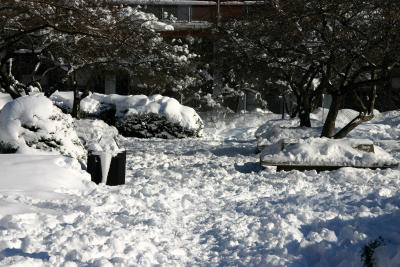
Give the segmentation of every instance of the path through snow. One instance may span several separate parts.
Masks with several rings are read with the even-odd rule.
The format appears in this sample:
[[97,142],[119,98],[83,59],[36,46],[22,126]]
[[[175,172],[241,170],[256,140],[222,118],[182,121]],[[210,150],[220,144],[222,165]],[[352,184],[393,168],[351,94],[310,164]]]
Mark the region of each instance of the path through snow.
[[[127,183],[123,186],[114,187],[89,185],[81,193],[71,192],[69,197],[56,200],[50,200],[24,197],[24,201],[37,208],[37,212],[10,215],[0,218],[0,265],[20,264],[30,266],[171,266],[361,266],[361,247],[381,235],[386,240],[385,249],[381,254],[392,263],[399,263],[399,251],[400,237],[398,227],[400,220],[399,170],[362,170],[347,168],[331,172],[286,172],[276,173],[273,169],[261,170],[259,166],[259,156],[254,153],[255,147],[254,132],[261,121],[277,117],[268,113],[251,117],[238,119],[218,125],[220,130],[206,128],[206,137],[199,139],[163,140],[126,139],[122,144],[129,151],[127,161]],[[0,201],[9,197],[0,193]]]

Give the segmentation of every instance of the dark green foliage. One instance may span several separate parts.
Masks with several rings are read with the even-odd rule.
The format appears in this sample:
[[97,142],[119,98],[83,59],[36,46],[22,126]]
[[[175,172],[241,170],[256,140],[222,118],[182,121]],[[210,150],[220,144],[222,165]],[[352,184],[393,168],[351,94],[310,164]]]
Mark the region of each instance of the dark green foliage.
[[22,124],[21,127],[22,127],[29,130],[33,132],[37,132],[39,129],[39,128],[33,125],[30,126]]
[[375,240],[370,242],[366,245],[364,247],[361,255],[361,259],[365,267],[373,267],[374,265],[374,255],[375,249],[384,243],[384,239],[381,237],[379,237]]
[[0,153],[9,154],[16,153],[18,149],[14,147],[13,147],[9,144],[3,143],[5,142],[0,141]]
[[150,138],[152,137],[168,139],[175,138],[196,137],[199,135],[199,131],[185,129],[177,123],[172,122],[168,121],[165,117],[161,117],[155,114],[144,114],[140,115],[134,115],[126,117],[117,121],[115,125],[119,131],[122,135],[127,137]]
[[40,143],[42,143],[47,146],[51,148],[57,148],[61,146],[62,146],[62,145],[61,141],[55,139],[51,139],[41,138],[37,141]]
[[101,103],[101,107],[100,107],[99,111],[93,114],[89,113],[84,113],[86,112],[81,111],[81,118],[96,119],[100,119],[110,125],[115,125],[116,121],[116,117],[115,116],[116,112],[116,108],[115,105]]

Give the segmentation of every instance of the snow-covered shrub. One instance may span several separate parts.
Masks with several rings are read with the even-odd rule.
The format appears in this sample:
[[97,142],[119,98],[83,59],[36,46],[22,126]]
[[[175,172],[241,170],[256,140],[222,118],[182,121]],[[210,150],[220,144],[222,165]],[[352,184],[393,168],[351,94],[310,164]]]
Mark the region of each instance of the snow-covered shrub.
[[[93,93],[81,101],[81,113],[82,117],[91,118],[99,118],[113,125],[115,125],[122,135],[133,137],[150,137],[171,138],[198,137],[202,135],[204,124],[200,117],[193,108],[181,105],[176,99],[159,95],[154,95],[149,97],[142,95],[127,96],[114,94],[108,95]],[[65,110],[71,110],[73,96],[72,92],[60,92],[56,91],[50,98],[57,106],[61,107]]]
[[61,154],[84,160],[86,157],[86,152],[77,135],[74,128],[74,119],[69,115],[65,114],[58,108],[47,98],[41,94],[29,96],[24,96],[16,99],[6,104],[0,112],[0,152],[4,153],[11,152],[23,153],[27,154],[32,153],[37,153],[41,151],[52,152]]
[[[132,96],[127,98],[119,96],[111,96],[105,100],[116,105],[117,111],[116,115],[117,119],[116,126],[122,134],[126,136],[139,137],[180,138],[191,136],[201,136],[203,127],[203,123],[199,115],[192,108],[181,105],[176,99],[159,95],[155,95],[148,97],[142,95]],[[99,95],[95,95],[97,98]]]

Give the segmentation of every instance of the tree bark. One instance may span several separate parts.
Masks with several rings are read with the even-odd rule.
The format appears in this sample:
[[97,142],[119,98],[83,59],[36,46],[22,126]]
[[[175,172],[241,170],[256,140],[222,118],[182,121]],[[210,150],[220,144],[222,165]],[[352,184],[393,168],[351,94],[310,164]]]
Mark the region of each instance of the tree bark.
[[342,101],[342,96],[338,94],[332,94],[332,102],[326,119],[322,130],[321,137],[324,137],[331,138],[335,129],[335,123]]
[[304,94],[297,98],[297,101],[299,105],[298,110],[300,122],[300,127],[311,127],[310,112],[311,114],[311,106],[310,95],[308,94]]
[[1,85],[6,92],[14,99],[21,97],[21,94],[16,90],[12,87],[12,81],[8,74],[4,69],[3,67],[0,67],[0,79]]
[[74,95],[72,111],[71,113],[72,117],[77,119],[80,120],[81,116],[80,111],[80,107],[81,97],[79,95],[79,91],[76,85],[74,85],[73,93]]
[[310,112],[303,111],[299,113],[300,125],[300,127],[311,127]]

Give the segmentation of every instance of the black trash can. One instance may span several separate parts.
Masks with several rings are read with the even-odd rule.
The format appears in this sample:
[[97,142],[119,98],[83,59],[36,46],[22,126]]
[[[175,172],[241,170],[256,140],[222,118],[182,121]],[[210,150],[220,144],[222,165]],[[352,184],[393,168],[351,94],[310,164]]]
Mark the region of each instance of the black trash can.
[[[126,151],[120,151],[117,155],[112,157],[106,181],[106,185],[112,186],[121,185],[125,184],[126,156]],[[87,172],[91,174],[91,180],[97,184],[101,183],[102,179],[102,169],[100,156],[89,152],[87,166]]]

